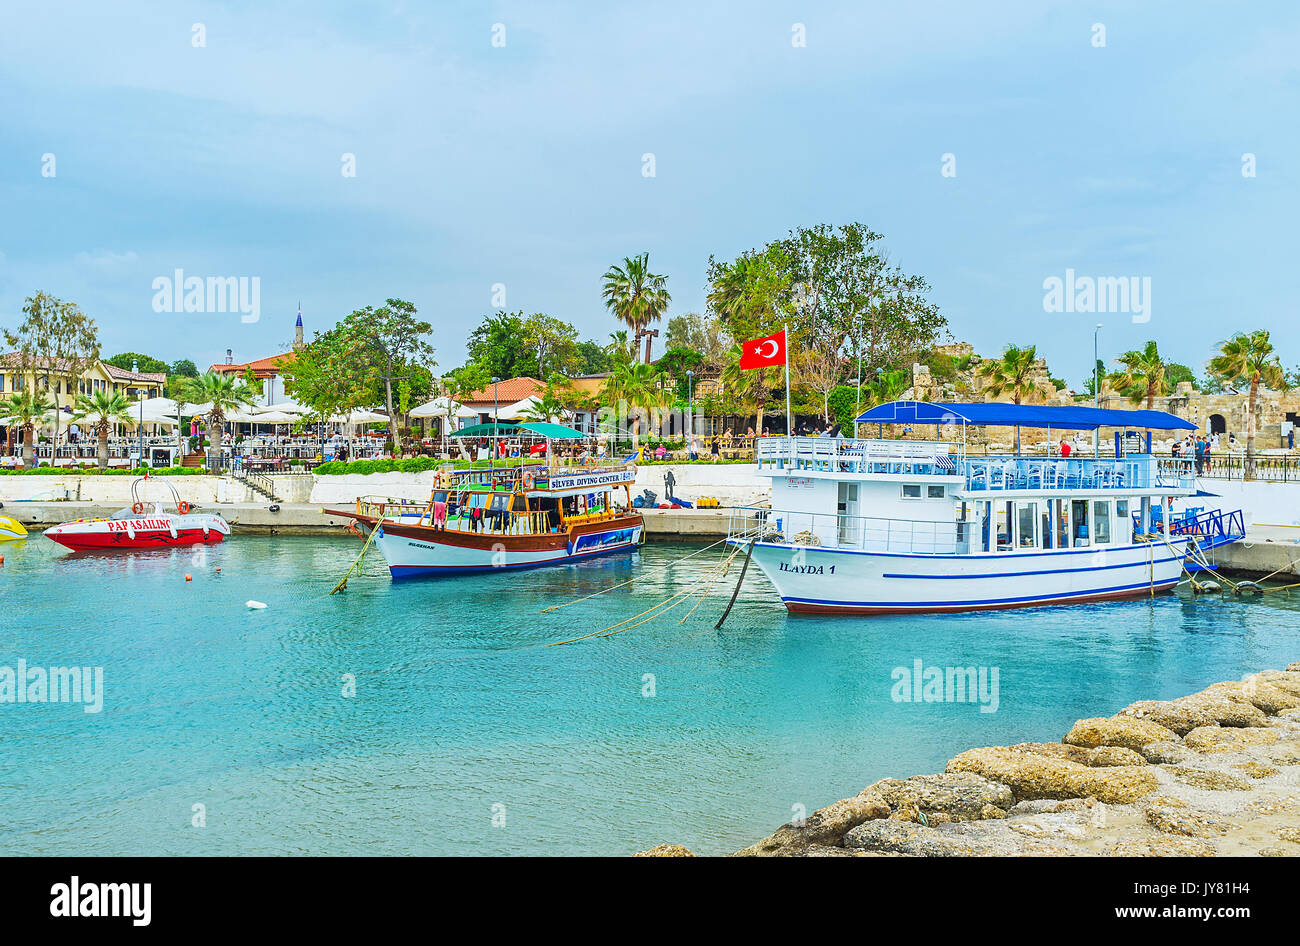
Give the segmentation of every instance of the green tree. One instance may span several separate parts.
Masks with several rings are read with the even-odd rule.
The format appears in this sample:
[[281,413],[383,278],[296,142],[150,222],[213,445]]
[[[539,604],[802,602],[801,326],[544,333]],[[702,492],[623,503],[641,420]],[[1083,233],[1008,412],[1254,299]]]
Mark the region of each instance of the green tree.
[[631,421],[631,433],[634,450],[638,448],[643,414],[663,406],[664,398],[661,386],[662,375],[654,365],[629,360],[616,363],[602,386],[602,404],[622,415],[626,412]]
[[1254,480],[1254,460],[1257,425],[1256,416],[1258,395],[1261,384],[1275,390],[1288,390],[1289,384],[1266,329],[1237,334],[1220,344],[1218,354],[1209,361],[1209,371],[1225,383],[1233,385],[1249,384],[1247,415],[1245,479]]
[[22,310],[25,318],[16,331],[3,330],[5,344],[14,350],[9,363],[17,367],[19,376],[31,375],[35,386],[54,391],[54,451],[57,456],[61,414],[58,410],[58,390],[61,385],[68,397],[74,397],[79,383],[86,370],[99,358],[100,348],[95,321],[83,313],[78,305],[43,292],[38,292],[25,300]]
[[1167,366],[1160,354],[1156,342],[1152,339],[1140,350],[1125,351],[1116,361],[1123,367],[1121,371],[1111,373],[1108,377],[1114,387],[1134,405],[1144,402],[1146,409],[1153,409],[1155,397],[1167,394],[1169,387],[1166,377]]
[[222,428],[227,413],[241,407],[252,406],[255,394],[248,386],[231,374],[209,372],[184,382],[182,394],[186,402],[203,408],[206,434],[209,444],[207,459],[209,469],[214,470],[220,468]]
[[1188,382],[1192,384],[1194,390],[1199,390],[1197,380],[1193,372],[1188,366],[1178,363],[1168,363],[1165,368],[1165,379],[1170,391],[1175,390],[1179,383]]
[[193,361],[189,359],[181,359],[174,362],[168,371],[170,375],[193,378],[199,375],[197,367]]
[[97,438],[97,460],[100,471],[107,470],[109,463],[109,435],[112,427],[118,424],[134,426],[136,422],[131,415],[132,403],[123,393],[97,390],[89,394],[78,394],[73,420],[86,422],[95,430]]
[[666,277],[649,271],[648,252],[622,260],[622,265],[611,266],[604,276],[603,297],[607,309],[634,333],[633,344],[638,348],[640,338],[646,336],[645,363],[651,362],[651,339],[647,334],[652,324],[661,320],[672,300],[666,288]]
[[380,308],[368,307],[351,312],[337,327],[346,340],[346,345],[360,356],[372,375],[382,386],[387,417],[394,419],[394,383],[411,376],[416,367],[432,368],[436,363],[433,359],[434,351],[427,338],[432,332],[432,324],[417,318],[417,308],[410,302],[390,298]]
[[133,362],[139,366],[135,369],[140,372],[165,374],[169,372],[169,367],[166,362],[151,356],[134,352],[124,352],[102,360],[106,363],[125,371],[133,371]]
[[6,426],[17,427],[21,436],[23,465],[29,469],[35,465],[34,450],[35,432],[44,421],[47,414],[54,410],[54,405],[45,391],[34,387],[25,387],[22,391],[13,393],[7,399],[0,401],[0,416],[6,420]]
[[531,357],[525,345],[524,312],[520,311],[510,313],[496,313],[486,316],[470,334],[467,344],[467,353],[469,360],[489,376],[504,379],[523,376],[534,377],[539,372],[535,358]]

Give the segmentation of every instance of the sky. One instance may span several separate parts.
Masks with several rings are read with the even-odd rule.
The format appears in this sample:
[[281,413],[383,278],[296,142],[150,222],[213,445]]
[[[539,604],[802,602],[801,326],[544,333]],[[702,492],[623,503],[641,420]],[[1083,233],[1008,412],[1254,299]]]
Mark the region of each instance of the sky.
[[[731,258],[800,226],[861,221],[883,235],[892,263],[926,277],[953,336],[993,355],[1007,343],[1036,344],[1054,374],[1079,387],[1091,370],[1094,326],[1103,359],[1155,338],[1165,356],[1201,371],[1216,342],[1239,330],[1269,328],[1288,368],[1298,363],[1295,225],[1300,212],[1300,5],[1289,3],[938,2],[563,3],[559,2],[81,2],[0,0],[0,325],[16,326],[24,298],[40,289],[77,302],[98,322],[105,354],[129,350],[199,363],[254,360],[286,349],[300,302],[309,338],[357,308],[397,296],[412,301],[432,324],[440,371],[462,364],[468,331],[493,309],[494,286],[505,285],[505,307],[559,316],[600,341],[617,327],[600,302],[601,274],[625,256],[649,251],[652,270],[668,275],[672,315],[704,309],[708,257]],[[258,320],[230,312],[160,311],[155,279],[188,276],[259,280]],[[1046,279],[1135,277],[1150,288],[1147,312],[1046,311]]]

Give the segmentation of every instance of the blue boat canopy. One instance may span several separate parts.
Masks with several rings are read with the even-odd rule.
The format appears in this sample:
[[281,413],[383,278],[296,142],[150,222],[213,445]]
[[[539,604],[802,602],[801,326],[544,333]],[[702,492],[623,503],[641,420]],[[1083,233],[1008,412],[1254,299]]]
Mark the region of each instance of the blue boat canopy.
[[861,423],[920,424],[1052,428],[1066,430],[1093,430],[1100,427],[1141,428],[1161,430],[1196,430],[1196,425],[1168,412],[1152,410],[1118,410],[1079,406],[1022,405],[992,402],[963,404],[908,401],[893,401],[870,409],[856,419]]

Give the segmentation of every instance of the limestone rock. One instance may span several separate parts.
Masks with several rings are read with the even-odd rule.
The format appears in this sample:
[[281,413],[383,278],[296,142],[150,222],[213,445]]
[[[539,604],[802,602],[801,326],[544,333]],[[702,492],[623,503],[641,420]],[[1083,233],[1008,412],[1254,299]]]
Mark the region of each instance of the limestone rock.
[[1214,791],[1249,791],[1252,786],[1248,781],[1229,774],[1210,770],[1198,769],[1181,766],[1163,766],[1176,780],[1191,787]]
[[1215,817],[1211,814],[1190,808],[1186,803],[1170,798],[1162,798],[1160,803],[1149,804],[1144,812],[1145,820],[1157,830],[1165,833],[1198,838],[1206,838],[1223,835],[1236,825]]
[[1279,737],[1276,731],[1266,728],[1228,728],[1213,726],[1194,729],[1183,738],[1186,747],[1205,754],[1237,751],[1252,746],[1258,746],[1276,743]]
[[1170,742],[1166,743],[1150,743],[1137,750],[1150,764],[1160,764],[1179,763],[1193,757],[1194,753],[1177,743]]
[[1148,764],[1147,759],[1134,750],[1116,746],[1103,746],[1091,751],[1089,760],[1087,764],[1094,767],[1103,767],[1129,765],[1143,766]]
[[1276,774],[1281,770],[1252,760],[1244,763],[1236,764],[1230,767],[1244,772],[1250,777],[1256,779],[1265,778]]
[[1013,803],[1012,792],[1006,785],[991,781],[977,774],[962,772],[915,776],[904,780],[886,779],[875,783],[865,791],[876,792],[893,808],[897,810],[916,809],[925,814],[929,822],[933,814],[944,814],[954,821],[978,820],[982,817],[984,809],[991,806],[1003,810]]
[[1126,804],[1157,789],[1158,779],[1144,766],[1120,766],[1094,768],[1064,759],[1057,759],[1008,747],[986,747],[969,750],[953,758],[948,764],[947,772],[972,772],[993,781],[1008,785],[1017,801],[1046,798],[1057,799],[1091,797],[1110,804]]
[[1282,840],[1296,844],[1300,844],[1300,827],[1294,826],[1285,826],[1274,830],[1274,835]]
[[837,846],[849,830],[870,819],[890,817],[890,807],[880,795],[868,789],[852,798],[843,799],[815,812],[804,820],[802,824],[789,823],[777,829],[772,835],[737,853],[743,856],[784,856],[796,853],[812,845]]
[[1215,850],[1207,841],[1165,834],[1160,834],[1147,838],[1126,838],[1118,840],[1107,846],[1104,852],[1107,856],[1128,857],[1211,857],[1215,855]]
[[1242,682],[1226,682],[1213,685],[1204,692],[1222,693],[1252,704],[1267,714],[1273,715],[1282,710],[1300,708],[1300,695],[1293,694],[1264,680],[1257,674]]
[[1001,822],[970,821],[953,823],[934,828],[903,821],[877,820],[859,825],[846,835],[844,841],[846,849],[892,854],[930,857],[1055,855],[1075,853],[1072,849],[1041,840],[1021,837],[1004,829]]
[[1166,727],[1181,736],[1198,727],[1213,725],[1242,727],[1264,725],[1267,714],[1249,702],[1222,692],[1214,693],[1204,691],[1169,701],[1138,701],[1123,709],[1116,715],[1144,719]]
[[684,846],[673,844],[660,844],[650,849],[635,853],[633,857],[695,857],[696,855]]
[[1090,718],[1077,721],[1063,740],[1067,744],[1092,748],[1103,746],[1115,746],[1132,749],[1154,742],[1173,741],[1176,737],[1174,732],[1164,726],[1146,719],[1128,716]]

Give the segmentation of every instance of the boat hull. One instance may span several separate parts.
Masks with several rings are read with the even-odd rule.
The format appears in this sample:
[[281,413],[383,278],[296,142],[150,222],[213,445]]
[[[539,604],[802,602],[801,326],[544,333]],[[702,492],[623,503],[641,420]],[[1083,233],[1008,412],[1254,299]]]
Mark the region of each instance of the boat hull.
[[[753,561],[773,583],[789,612],[856,615],[957,612],[1057,605],[1149,595],[1171,591],[1181,578],[1186,540],[1163,543],[1039,552],[986,555],[904,554],[840,550],[756,542],[752,554]],[[742,540],[732,539],[731,544],[746,545]]]
[[[510,535],[437,529],[426,525],[414,525],[384,521],[374,541],[387,561],[392,578],[441,577],[562,565],[601,556],[630,552],[640,543],[643,525],[639,516],[586,524],[569,532],[540,535]],[[376,521],[367,517],[355,517],[364,529],[376,528]]]
[[5,516],[0,516],[0,542],[21,540],[27,537],[28,533],[25,527],[17,520],[11,517]]
[[230,527],[220,516],[204,515],[158,516],[133,519],[78,520],[61,524],[44,531],[46,537],[74,551],[133,550],[220,543],[230,532]]

